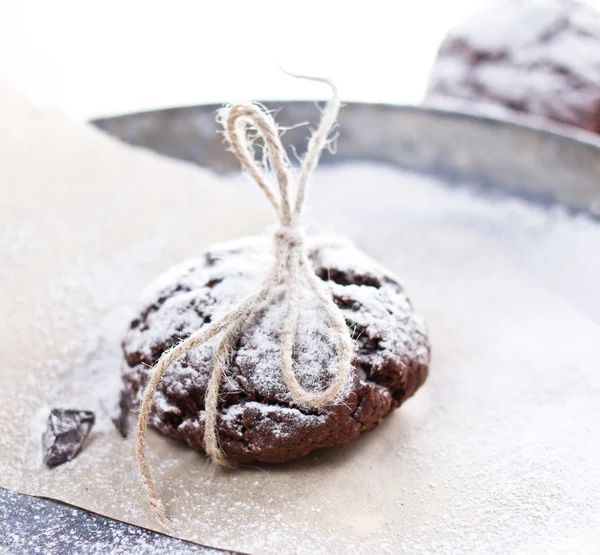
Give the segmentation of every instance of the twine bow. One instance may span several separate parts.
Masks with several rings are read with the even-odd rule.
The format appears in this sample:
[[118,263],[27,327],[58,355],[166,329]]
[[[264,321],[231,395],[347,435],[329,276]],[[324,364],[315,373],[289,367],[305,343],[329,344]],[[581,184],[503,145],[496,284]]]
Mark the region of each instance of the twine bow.
[[[290,198],[290,173],[288,160],[273,118],[263,107],[253,104],[236,104],[225,108],[219,113],[226,139],[242,165],[262,190],[278,214],[280,226],[274,235],[275,262],[257,291],[245,299],[218,320],[201,328],[182,341],[163,353],[153,369],[142,399],[137,428],[137,457],[142,479],[155,515],[165,528],[170,527],[165,508],[158,494],[150,473],[145,451],[147,425],[156,389],[167,369],[185,353],[218,335],[223,334],[213,356],[213,363],[205,397],[205,425],[204,440],[206,453],[216,465],[229,465],[219,445],[218,431],[219,393],[223,375],[228,367],[233,347],[244,330],[245,324],[280,283],[286,287],[287,309],[281,337],[281,369],[284,380],[295,402],[314,407],[322,406],[333,401],[350,374],[353,355],[352,339],[343,315],[320,279],[315,275],[308,257],[300,221],[304,205],[308,181],[328,140],[328,135],[336,121],[340,106],[336,88],[329,80],[311,77],[295,76],[325,83],[331,87],[333,94],[323,113],[318,127],[311,137],[297,177],[296,196],[292,205]],[[302,298],[307,294],[312,293],[329,321],[337,350],[338,370],[326,389],[317,392],[304,389],[298,381],[294,367],[293,355]],[[268,183],[260,167],[254,159],[247,135],[249,125],[253,127],[264,140],[267,155],[279,189],[278,196]]]

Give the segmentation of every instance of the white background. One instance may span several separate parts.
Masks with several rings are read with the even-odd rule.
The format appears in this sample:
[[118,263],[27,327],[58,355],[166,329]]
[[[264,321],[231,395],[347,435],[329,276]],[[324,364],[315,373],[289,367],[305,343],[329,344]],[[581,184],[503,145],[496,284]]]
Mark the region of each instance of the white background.
[[41,105],[54,105],[79,118],[176,105],[264,98],[319,98],[327,94],[320,85],[299,82],[279,73],[278,64],[291,71],[328,76],[336,81],[345,100],[416,102],[424,94],[428,71],[445,32],[482,0],[310,1],[226,1],[178,0],[167,1],[87,0],[0,0],[0,77]]
[[428,72],[438,47],[447,30],[480,4],[483,0],[348,0],[341,2],[302,0],[244,0],[177,0],[156,2],[151,0],[0,0],[0,77],[37,104],[58,106],[78,119],[176,105],[251,99],[319,98],[326,94],[320,85],[299,82],[279,73],[278,64],[291,71],[328,76],[337,82],[343,99],[400,103],[419,102],[426,87]]

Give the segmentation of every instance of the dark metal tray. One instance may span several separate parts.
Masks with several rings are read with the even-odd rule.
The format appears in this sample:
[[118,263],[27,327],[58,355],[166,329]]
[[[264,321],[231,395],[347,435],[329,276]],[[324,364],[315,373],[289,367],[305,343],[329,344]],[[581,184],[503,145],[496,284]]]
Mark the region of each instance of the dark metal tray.
[[[548,203],[558,202],[577,210],[600,214],[600,138],[593,134],[561,127],[535,127],[492,118],[430,108],[373,104],[349,103],[342,108],[339,119],[339,141],[336,155],[325,152],[322,163],[336,163],[348,160],[368,160],[390,163],[400,167],[439,176],[450,182],[469,182],[480,187],[500,190]],[[222,138],[215,120],[215,114],[220,105],[202,105],[112,117],[94,121],[97,127],[130,144],[146,147],[159,153],[196,163],[219,172],[237,171],[239,166],[233,155],[224,151]],[[290,128],[300,122],[316,123],[318,113],[313,102],[265,102],[266,108],[277,111],[278,125]],[[306,145],[307,129],[303,126],[286,130],[283,142],[301,153]]]

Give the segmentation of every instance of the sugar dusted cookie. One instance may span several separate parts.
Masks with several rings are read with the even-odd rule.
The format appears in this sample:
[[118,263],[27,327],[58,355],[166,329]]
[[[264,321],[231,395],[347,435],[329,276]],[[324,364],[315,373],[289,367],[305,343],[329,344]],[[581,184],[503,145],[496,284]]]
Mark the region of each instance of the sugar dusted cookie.
[[449,32],[442,45],[431,73],[427,102],[439,103],[450,97],[468,109],[488,111],[490,107],[513,113],[523,113],[579,127],[600,134],[600,13],[586,3],[574,0],[497,0],[487,3],[468,19]]
[[[317,449],[349,442],[376,426],[420,387],[427,376],[429,360],[429,344],[424,323],[414,312],[402,286],[392,274],[348,243],[340,240],[321,239],[308,244],[309,258],[316,274],[326,285],[352,333],[355,351],[351,375],[333,404],[321,407],[310,407],[295,403],[281,375],[280,342],[285,313],[285,289],[276,292],[282,302],[268,302],[248,324],[236,346],[221,389],[218,424],[220,446],[227,458],[243,462],[281,462],[302,457]],[[271,238],[254,237],[216,246],[198,258],[170,270],[156,281],[147,292],[140,313],[133,321],[123,343],[125,361],[123,375],[125,396],[130,407],[137,410],[152,367],[166,349],[227,311],[234,302],[250,293],[273,262]],[[186,353],[169,367],[156,392],[150,418],[151,425],[162,433],[183,441],[197,450],[204,450],[204,398],[212,364],[212,357],[219,338],[215,338]],[[336,369],[329,363],[336,357],[330,331],[316,305],[308,297],[302,307],[294,356],[301,385],[310,390],[322,390],[328,385]]]

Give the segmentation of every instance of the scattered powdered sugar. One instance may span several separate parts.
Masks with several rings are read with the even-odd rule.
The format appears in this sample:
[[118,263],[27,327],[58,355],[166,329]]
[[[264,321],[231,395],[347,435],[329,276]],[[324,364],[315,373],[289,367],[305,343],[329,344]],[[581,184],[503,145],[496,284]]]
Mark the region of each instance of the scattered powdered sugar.
[[[23,413],[17,422],[30,426],[27,441],[19,444],[21,463],[32,469],[42,468],[41,435],[45,429],[50,409],[57,407],[95,411],[97,417],[92,432],[92,438],[115,432],[110,417],[114,415],[119,400],[120,382],[119,370],[121,365],[120,342],[132,310],[131,299],[138,295],[139,277],[168,244],[169,230],[165,228],[160,235],[148,237],[144,243],[122,254],[122,260],[115,259],[113,268],[97,262],[92,248],[87,256],[72,260],[58,273],[49,278],[46,303],[72,304],[68,319],[63,312],[52,313],[50,322],[45,318],[33,318],[28,324],[31,333],[44,345],[51,347],[57,342],[57,336],[64,335],[69,337],[60,344],[60,359],[30,360],[31,364],[43,374],[43,380],[36,379],[36,372],[29,374],[25,386],[18,389]],[[24,257],[33,251],[36,239],[35,233],[27,233],[28,241],[21,250]],[[128,269],[129,274],[115,274],[115,267]],[[102,296],[94,294],[101,283]],[[46,314],[44,304],[37,309]],[[18,476],[19,467],[11,469]],[[41,398],[46,401],[40,406]]]
[[134,527],[68,506],[37,498],[23,496],[0,488],[0,553],[54,554],[119,555],[161,555],[167,553],[176,553],[180,555],[227,555],[226,553],[157,534],[145,529]]
[[[402,277],[411,298],[432,329],[433,365],[427,385],[387,422],[352,445],[319,453],[294,463],[214,474],[193,451],[153,436],[150,443],[151,465],[174,519],[177,534],[190,540],[255,553],[278,553],[283,550],[301,553],[492,553],[595,552],[598,542],[600,473],[598,459],[600,304],[596,283],[600,272],[600,224],[584,215],[573,216],[560,208],[547,209],[513,198],[492,198],[479,195],[467,187],[449,187],[438,180],[371,164],[348,164],[316,172],[311,196],[313,229],[347,233],[367,252],[393,268]],[[58,360],[35,360],[45,379],[34,373],[16,389],[3,389],[1,394],[20,398],[15,413],[0,415],[12,424],[0,441],[11,449],[12,459],[0,461],[3,480],[13,488],[56,497],[144,526],[154,526],[139,485],[131,442],[122,442],[101,407],[114,399],[120,382],[121,338],[135,312],[140,290],[169,243],[169,229],[161,229],[106,267],[97,264],[94,251],[47,278],[52,297],[73,308],[73,321],[34,318],[28,324],[37,342],[62,342],[64,355]],[[88,445],[77,458],[49,473],[40,466],[40,430],[51,406],[96,410],[99,417]],[[0,243],[0,258],[10,251],[11,264],[26,264],[36,237],[34,230],[10,230],[1,236],[22,239]],[[15,522],[12,533],[23,539],[30,529]],[[85,308],[89,298],[105,312]],[[148,553],[143,540],[131,552]],[[231,406],[224,415],[233,418],[240,407]],[[256,410],[268,412],[270,408],[257,403]],[[81,543],[81,552],[96,552]],[[159,289],[173,280],[167,276]],[[144,301],[156,297],[156,288]],[[172,271],[180,275],[186,265]]]
[[[456,233],[483,237],[495,249],[499,249],[522,270],[528,273],[550,290],[570,300],[583,313],[600,324],[600,295],[594,294],[600,269],[600,233],[599,221],[583,213],[574,214],[560,205],[542,206],[511,196],[484,194],[468,186],[449,187],[436,178],[365,163],[349,164],[333,169],[321,169],[311,193],[314,203],[312,214],[314,232],[326,233],[341,228],[366,252],[389,264],[390,257],[385,251],[394,252],[401,260],[414,252],[427,253],[427,239],[446,229],[448,245]],[[415,288],[422,279],[419,275],[421,267],[416,268],[418,280],[408,281],[413,269],[407,263],[392,267],[406,285],[410,297],[414,298]],[[345,189],[364,182],[370,182],[373,193],[344,194]],[[431,259],[432,270],[439,266],[439,261]],[[419,309],[423,300],[416,299],[415,304]],[[384,204],[372,199],[386,198]]]

